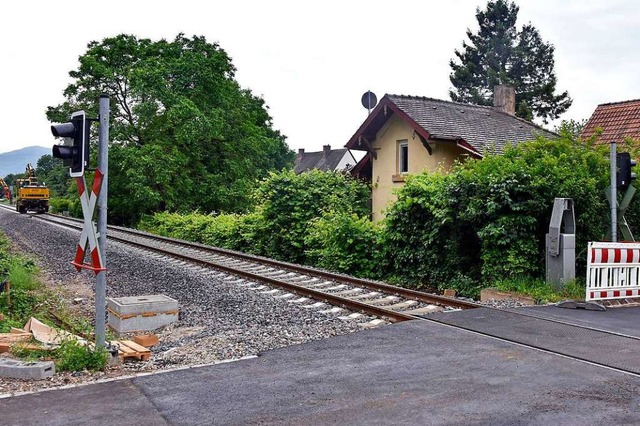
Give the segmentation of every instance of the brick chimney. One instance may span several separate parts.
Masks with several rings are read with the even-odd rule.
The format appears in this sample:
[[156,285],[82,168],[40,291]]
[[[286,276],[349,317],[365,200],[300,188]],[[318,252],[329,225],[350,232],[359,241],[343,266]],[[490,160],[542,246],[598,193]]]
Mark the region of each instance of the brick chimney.
[[298,159],[302,158],[305,152],[305,149],[303,148],[299,148],[298,151],[297,157]]
[[329,153],[331,150],[331,146],[329,145],[323,145],[323,156],[326,157]]
[[515,89],[513,86],[499,85],[495,85],[494,88],[494,108],[500,111],[505,112],[511,115],[515,115]]

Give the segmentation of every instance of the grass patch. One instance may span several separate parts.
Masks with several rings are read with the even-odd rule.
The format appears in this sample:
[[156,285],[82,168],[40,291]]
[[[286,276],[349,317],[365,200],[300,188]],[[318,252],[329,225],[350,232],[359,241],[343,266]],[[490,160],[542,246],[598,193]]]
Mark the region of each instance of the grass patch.
[[[38,271],[33,261],[11,253],[9,240],[0,232],[0,283],[10,283],[10,290],[0,292],[0,311],[5,319],[0,322],[0,332],[7,333],[13,327],[22,329],[30,317],[34,317],[46,324],[52,326],[62,318],[70,332],[81,336],[90,337],[90,323],[85,319],[73,316],[65,306],[60,295],[49,289],[38,279]],[[95,350],[88,346],[81,345],[73,339],[63,341],[60,346],[51,350],[37,350],[27,349],[18,345],[13,346],[12,353],[19,358],[29,360],[54,360],[59,371],[101,370],[106,366],[108,354],[105,348]],[[52,316],[50,312],[56,312],[56,319]]]
[[527,278],[516,278],[518,279],[500,280],[495,282],[493,287],[501,291],[513,292],[525,296],[532,297],[538,303],[552,303],[567,300],[584,300],[585,296],[585,290],[584,286],[574,280],[565,284],[560,291],[556,290],[552,285],[542,280]]

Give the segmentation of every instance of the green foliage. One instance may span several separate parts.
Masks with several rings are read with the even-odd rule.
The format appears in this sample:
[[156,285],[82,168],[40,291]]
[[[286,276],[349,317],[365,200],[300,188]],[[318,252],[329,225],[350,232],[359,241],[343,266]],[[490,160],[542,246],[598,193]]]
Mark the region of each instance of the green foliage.
[[569,139],[578,140],[581,136],[581,134],[588,120],[584,119],[579,121],[572,119],[568,120],[562,120],[561,123],[554,128],[554,132],[560,135],[561,137]]
[[38,271],[33,261],[13,254],[9,252],[9,241],[4,235],[0,233],[0,282],[10,282],[9,298],[5,287],[5,292],[0,292],[0,313],[4,315],[4,320],[0,322],[0,332],[9,332],[11,327],[22,328],[29,318],[33,316],[47,321],[52,300],[50,293],[37,278]]
[[522,278],[540,279],[544,273],[544,243],[555,196],[574,198],[577,227],[577,275],[581,275],[586,268],[585,252],[588,241],[602,240],[608,220],[606,200],[603,195],[608,183],[608,160],[602,150],[567,139],[553,141],[541,139],[534,142],[506,148],[504,155],[487,155],[484,159],[456,165],[448,176],[426,173],[412,178],[399,193],[398,202],[390,208],[387,218],[387,246],[391,254],[395,273],[402,281],[416,286],[437,285],[441,288],[457,286],[463,294],[474,296],[484,287],[498,280]]
[[[316,236],[306,241],[312,222],[326,211],[338,217],[360,218],[368,215],[367,202],[370,192],[365,184],[341,173],[316,171],[296,175],[292,170],[272,174],[262,181],[255,195],[257,207],[255,211],[244,215],[230,214],[208,215],[197,213],[186,214],[162,213],[144,217],[138,225],[141,229],[167,236],[271,257],[292,262],[303,263],[308,262],[307,254],[320,237],[322,227],[327,225],[327,219],[316,226]],[[325,259],[328,253],[313,252],[313,257]],[[358,228],[365,231],[365,220],[359,220]],[[352,261],[343,262],[343,268]],[[366,236],[371,242],[376,238]]]
[[39,181],[45,183],[50,190],[51,194],[51,197],[66,197],[69,193],[69,187],[70,183],[69,168],[62,164],[62,160],[55,158],[51,155],[44,155],[37,161],[36,170],[36,175]]
[[361,217],[368,215],[367,201],[369,197],[369,190],[367,186],[350,176],[335,172],[326,172],[315,170],[297,175],[292,171],[284,171],[280,173],[271,173],[267,179],[263,180],[257,191],[257,200],[262,203],[258,210],[263,220],[256,238],[257,250],[263,255],[296,263],[305,263],[308,246],[305,241],[311,221],[326,212],[354,214]]
[[[47,323],[54,297],[37,278],[37,270],[33,262],[18,256],[9,253],[9,241],[4,235],[0,234],[0,282],[7,280],[11,283],[10,300],[10,305],[5,293],[0,293],[0,312],[4,315],[4,320],[0,321],[0,333],[10,332],[11,327],[22,328],[30,317],[35,317]],[[12,352],[18,357],[30,359],[55,359],[58,370],[63,371],[100,370],[105,367],[108,355],[105,349],[94,350],[87,346],[80,346],[76,340],[66,340],[56,349],[39,351],[27,350],[16,346],[12,348]]]
[[516,116],[531,120],[534,116],[542,118],[545,123],[550,119],[556,119],[571,106],[572,101],[567,92],[555,95],[557,79],[554,70],[554,46],[543,41],[537,29],[530,24],[526,24],[518,31],[515,27],[519,8],[516,4],[505,0],[488,1],[485,11],[477,8],[476,16],[479,26],[478,33],[473,33],[469,28],[466,33],[470,43],[463,41],[462,51],[455,50],[456,60],[450,60],[451,73],[450,80],[454,87],[450,92],[451,99],[455,101],[486,105],[493,105],[493,89],[496,84],[514,85],[516,93]]
[[235,68],[226,52],[217,43],[209,43],[202,37],[187,38],[181,33],[172,41],[142,39],[125,34],[89,43],[87,51],[79,59],[79,68],[69,73],[74,80],[64,91],[66,100],[63,104],[48,108],[47,115],[51,121],[66,121],[71,111],[82,109],[97,117],[97,99],[102,92],[111,96],[109,205],[111,223],[129,224],[137,222],[144,215],[160,211],[187,212],[198,210],[205,212],[245,212],[252,206],[250,196],[258,181],[270,172],[293,165],[294,154],[286,145],[284,136],[274,129],[264,100],[241,88],[235,79]]
[[54,360],[57,371],[81,371],[85,370],[96,371],[103,370],[106,366],[109,355],[108,351],[104,348],[94,349],[87,345],[83,345],[79,343],[74,339],[71,338],[63,341],[57,348],[37,350],[24,348],[19,345],[13,346],[11,350],[12,354],[19,358],[32,361],[43,360]]
[[89,370],[94,371],[105,369],[109,354],[105,348],[92,349],[89,345],[81,345],[75,339],[64,340],[55,351],[56,367],[59,371],[76,371]]
[[164,236],[196,242],[213,246],[251,253],[257,253],[256,247],[256,228],[261,221],[261,217],[254,213],[242,215],[234,214],[207,215],[198,212],[186,214],[162,212],[149,216],[144,216],[138,225],[139,229]]
[[2,321],[0,321],[0,333],[9,333],[11,330],[11,328],[20,328],[20,329],[24,326],[24,322],[21,322],[17,320],[10,318],[6,318]]
[[74,199],[64,198],[50,198],[49,204],[50,204],[50,213],[62,214],[64,211],[69,212],[69,215],[73,217],[82,217],[82,212],[80,202],[78,198]]
[[538,303],[553,303],[565,300],[584,300],[585,294],[585,290],[583,285],[578,284],[575,280],[565,284],[562,290],[558,291],[550,284],[541,279],[535,279],[528,277],[516,278],[508,280],[499,280],[495,282],[493,286],[497,289],[503,291],[511,292],[532,297]]
[[312,220],[306,240],[308,263],[321,268],[365,278],[380,278],[384,270],[385,262],[384,248],[382,242],[382,229],[380,224],[373,223],[366,217],[360,217],[355,214],[329,212],[321,217]]
[[[10,282],[10,299],[6,297],[6,292],[0,294],[0,310],[12,324],[8,327],[5,323],[1,327],[5,329],[12,326],[22,327],[31,316],[38,316],[46,312],[47,303],[45,294],[42,283],[36,279],[36,270],[32,261],[14,256],[6,255],[0,257],[0,282],[5,281]],[[4,250],[8,245],[7,241],[3,237],[0,250]]]

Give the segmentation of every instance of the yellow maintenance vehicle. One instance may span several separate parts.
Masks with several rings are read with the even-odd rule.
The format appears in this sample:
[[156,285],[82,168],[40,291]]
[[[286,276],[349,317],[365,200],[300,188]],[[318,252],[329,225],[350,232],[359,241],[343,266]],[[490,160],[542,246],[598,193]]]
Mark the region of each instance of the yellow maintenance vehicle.
[[29,210],[41,213],[48,212],[49,208],[49,190],[44,183],[38,182],[34,169],[29,162],[27,165],[24,179],[16,179],[16,210],[20,213],[25,213]]

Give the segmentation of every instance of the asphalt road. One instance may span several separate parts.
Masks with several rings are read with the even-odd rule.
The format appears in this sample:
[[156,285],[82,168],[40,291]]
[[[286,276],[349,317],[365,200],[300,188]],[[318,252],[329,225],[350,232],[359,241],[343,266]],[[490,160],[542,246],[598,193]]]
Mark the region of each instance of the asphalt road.
[[[640,378],[605,368],[425,321],[412,321],[267,352],[254,359],[16,397],[0,400],[0,424],[16,425],[122,424],[151,425],[166,424],[238,425],[257,424],[326,425],[458,424],[475,425],[511,425],[640,424]],[[640,310],[628,308],[622,314],[617,310],[609,316],[617,323],[626,314],[626,324],[639,322]],[[597,320],[602,323],[608,317],[602,316]],[[559,315],[580,315],[567,312]]]

